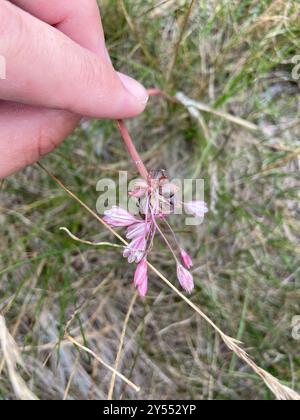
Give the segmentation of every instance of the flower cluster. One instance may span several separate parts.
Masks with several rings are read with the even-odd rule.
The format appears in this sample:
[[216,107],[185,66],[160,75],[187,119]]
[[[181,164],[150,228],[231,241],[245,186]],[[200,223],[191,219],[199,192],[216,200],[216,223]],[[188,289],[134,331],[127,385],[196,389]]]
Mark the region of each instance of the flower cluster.
[[[148,267],[147,258],[153,246],[153,242],[156,234],[158,233],[164,241],[174,257],[177,265],[177,276],[180,283],[184,290],[191,293],[194,287],[194,283],[193,276],[190,271],[193,266],[193,260],[186,251],[181,248],[175,234],[167,220],[168,215],[172,214],[177,204],[175,198],[176,186],[170,183],[164,171],[153,171],[149,174],[148,181],[138,180],[135,184],[133,191],[130,192],[130,196],[136,198],[139,210],[139,217],[135,216],[126,210],[116,206],[105,212],[104,221],[112,227],[119,227],[126,228],[126,238],[130,241],[129,245],[125,248],[124,257],[127,258],[129,263],[137,263],[137,268],[135,272],[134,283],[140,294],[143,298],[147,294],[148,286]],[[182,203],[187,213],[202,218],[208,210],[206,204],[202,201],[192,201],[187,203]],[[179,258],[168,240],[161,227],[162,222],[166,225],[171,232],[176,243],[179,248]]]

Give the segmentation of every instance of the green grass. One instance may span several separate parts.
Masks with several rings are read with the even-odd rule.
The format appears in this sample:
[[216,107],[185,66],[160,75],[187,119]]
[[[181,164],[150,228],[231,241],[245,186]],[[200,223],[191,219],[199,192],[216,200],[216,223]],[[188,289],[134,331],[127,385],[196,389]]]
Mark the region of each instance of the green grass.
[[[291,154],[299,147],[299,82],[292,80],[291,58],[300,52],[299,1],[224,0],[196,1],[179,46],[178,42],[190,1],[170,1],[163,7],[160,1],[129,0],[123,1],[132,25],[125,19],[122,1],[100,1],[108,47],[117,68],[132,75],[149,87],[158,86],[173,95],[180,90],[190,97],[259,125],[260,131],[252,132],[208,113],[203,114],[202,127],[183,107],[152,98],[143,115],[127,124],[149,168],[169,167],[170,175],[183,178],[195,175],[205,179],[207,201],[211,209],[204,224],[197,230],[177,226],[183,240],[195,257],[196,292],[191,297],[226,333],[241,340],[259,365],[295,389],[300,390],[299,344],[291,337],[291,320],[300,313],[300,287],[299,159]],[[37,346],[61,340],[67,323],[78,308],[78,313],[71,325],[72,336],[79,338],[84,336],[85,343],[110,364],[114,364],[123,323],[133,294],[132,281],[133,267],[127,265],[118,250],[90,248],[73,242],[58,227],[65,226],[81,238],[98,241],[111,241],[110,235],[38,167],[34,166],[6,180],[0,187],[0,256],[0,308],[21,349],[27,346],[23,354],[29,376],[31,389],[42,399],[62,399],[73,368],[77,365],[68,398],[79,399],[106,399],[111,374],[83,353],[77,361],[78,351],[62,340],[59,349],[39,350]],[[156,277],[151,275],[149,295],[145,301],[137,300],[129,322],[120,370],[142,389],[138,395],[117,379],[114,397],[119,398],[274,399],[272,395],[252,372],[223,346],[210,327],[203,322]],[[96,185],[99,179],[107,177],[117,178],[119,170],[129,169],[134,178],[135,173],[113,123],[106,121],[93,121],[80,128],[54,153],[42,162],[89,206],[94,210],[98,196]],[[175,268],[162,244],[158,242],[152,260],[172,281],[176,282]],[[4,399],[15,399],[5,368],[0,378],[0,396]],[[175,56],[174,68],[169,69]]]

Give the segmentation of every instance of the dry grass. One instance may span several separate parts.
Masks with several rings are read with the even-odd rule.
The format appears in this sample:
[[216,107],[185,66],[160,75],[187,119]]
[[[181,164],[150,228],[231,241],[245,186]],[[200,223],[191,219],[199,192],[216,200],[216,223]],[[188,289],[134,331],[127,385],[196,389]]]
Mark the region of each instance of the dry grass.
[[17,345],[7,329],[4,317],[0,315],[0,348],[2,351],[3,357],[6,364],[9,378],[15,394],[18,399],[23,400],[37,400],[37,398],[30,390],[25,382],[20,375],[17,369],[17,366],[24,367],[24,364],[21,357],[20,352]]

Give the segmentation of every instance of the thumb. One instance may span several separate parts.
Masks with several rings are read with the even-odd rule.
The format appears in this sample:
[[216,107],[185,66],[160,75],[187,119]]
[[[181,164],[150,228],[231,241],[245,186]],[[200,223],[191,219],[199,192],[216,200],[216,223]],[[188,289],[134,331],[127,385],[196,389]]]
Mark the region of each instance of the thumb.
[[107,55],[100,57],[80,46],[58,30],[39,20],[8,2],[2,1],[0,7],[0,17],[1,21],[0,34],[0,51],[6,62],[6,80],[0,80],[0,98],[4,100],[65,110],[78,114],[90,117],[115,119],[132,117],[142,112],[146,105],[148,98],[147,92],[139,83],[127,76],[116,73]]

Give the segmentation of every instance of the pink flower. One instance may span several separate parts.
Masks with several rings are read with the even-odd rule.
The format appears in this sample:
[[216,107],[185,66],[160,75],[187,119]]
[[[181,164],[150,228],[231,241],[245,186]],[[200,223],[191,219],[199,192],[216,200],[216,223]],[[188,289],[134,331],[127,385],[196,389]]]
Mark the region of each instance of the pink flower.
[[[137,266],[134,277],[134,284],[140,294],[143,298],[147,293],[148,285],[148,269],[147,258],[154,245],[155,235],[159,233],[174,257],[177,265],[177,274],[179,282],[184,290],[191,293],[194,288],[194,280],[190,270],[193,265],[192,257],[185,250],[181,248],[174,232],[167,219],[167,216],[173,214],[177,203],[176,196],[177,188],[175,184],[170,183],[165,171],[152,171],[148,174],[144,167],[145,179],[137,180],[133,185],[130,196],[136,198],[135,203],[139,213],[137,217],[121,207],[115,206],[112,209],[105,212],[104,222],[113,227],[123,227],[126,231],[126,237],[130,243],[126,247],[123,254],[124,258],[127,258],[129,263],[136,263]],[[205,201],[195,200],[185,203],[179,202],[184,205],[186,212],[202,219],[208,211]],[[178,246],[181,260],[179,263],[178,256],[171,243],[160,226],[164,223],[167,226],[174,239],[174,243]]]
[[141,179],[142,180],[137,180],[134,185],[134,186],[133,190],[128,194],[132,197],[139,198],[141,198],[145,196],[148,189],[148,185],[147,182]]
[[148,287],[148,266],[146,258],[143,258],[142,260],[137,267],[134,278],[134,284],[138,289],[138,291],[141,297],[145,297],[147,293]]
[[192,274],[182,266],[183,265],[178,264],[177,269],[177,276],[180,283],[183,289],[188,292],[191,293],[194,288],[194,283]]
[[103,219],[107,224],[113,227],[127,227],[135,223],[139,222],[139,220],[132,215],[132,214],[118,206],[113,206],[111,210],[107,210],[104,214],[106,215]]
[[188,213],[192,214],[197,217],[202,218],[208,211],[207,204],[203,201],[190,201],[192,202],[185,203],[185,208]]
[[187,269],[191,269],[189,268],[193,267],[193,263],[192,259],[188,253],[184,250],[181,250],[181,251],[180,255],[184,265]]
[[136,237],[125,249],[125,250],[123,254],[124,258],[127,258],[129,263],[140,263],[144,256],[145,255],[147,243],[145,235],[143,235]]
[[140,221],[128,227],[127,232],[126,238],[131,240],[134,239],[135,239],[140,236],[145,236],[149,233],[151,226],[151,222],[147,222],[143,220]]

